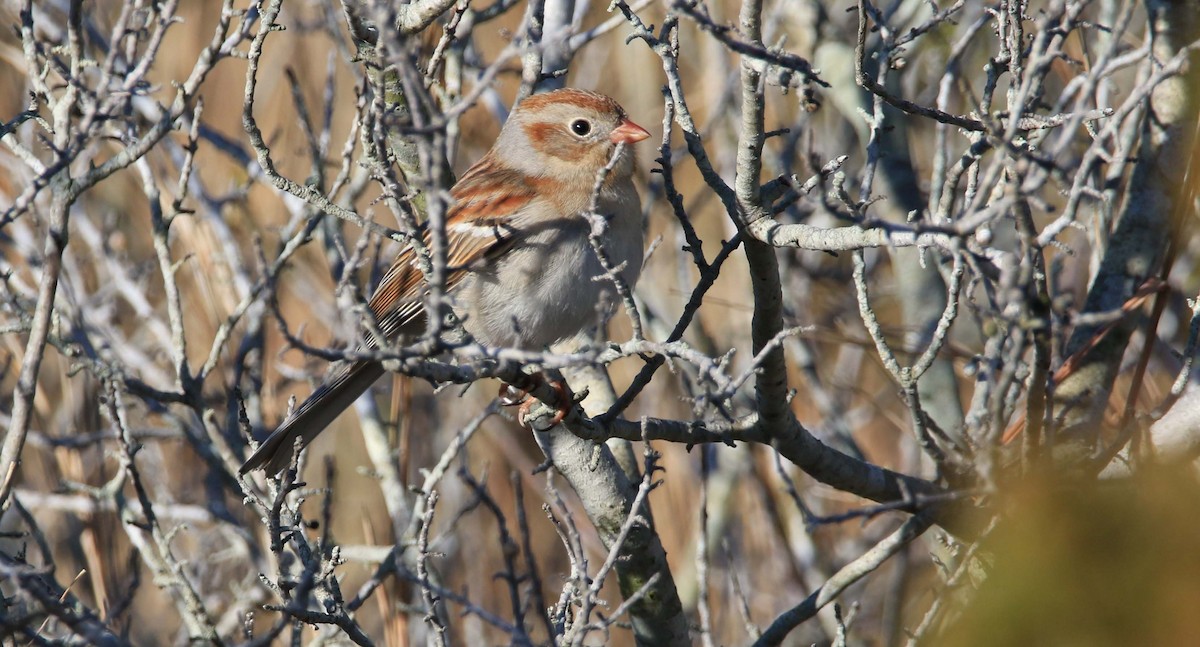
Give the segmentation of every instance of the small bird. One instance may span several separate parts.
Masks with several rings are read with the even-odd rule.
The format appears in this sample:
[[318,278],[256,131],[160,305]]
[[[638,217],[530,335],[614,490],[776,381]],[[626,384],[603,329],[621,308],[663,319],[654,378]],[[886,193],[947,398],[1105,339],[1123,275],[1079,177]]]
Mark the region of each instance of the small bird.
[[[603,316],[597,304],[616,303],[613,281],[596,279],[606,273],[589,240],[591,224],[582,214],[590,211],[598,175],[613,162],[599,190],[597,212],[609,219],[604,249],[626,285],[633,287],[641,271],[643,248],[640,200],[632,180],[634,160],[630,146],[650,135],[627,117],[623,108],[608,96],[577,89],[562,89],[528,97],[514,108],[492,148],[462,176],[450,191],[453,200],[446,217],[448,286],[452,307],[474,339],[488,346],[537,350],[599,324]],[[305,447],[385,372],[380,362],[361,360],[338,369],[266,439],[239,469],[242,474],[261,467],[273,475],[289,465],[296,441]],[[390,340],[414,339],[425,331],[424,278],[417,266],[413,248],[404,248],[385,274],[368,303],[382,333]]]

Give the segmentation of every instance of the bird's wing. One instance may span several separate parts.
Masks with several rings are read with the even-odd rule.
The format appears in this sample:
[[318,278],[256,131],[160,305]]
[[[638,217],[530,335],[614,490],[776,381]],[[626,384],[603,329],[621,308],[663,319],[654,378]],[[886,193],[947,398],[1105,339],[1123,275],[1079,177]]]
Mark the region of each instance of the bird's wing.
[[[465,277],[468,272],[501,255],[520,239],[522,227],[536,195],[536,189],[515,171],[495,167],[485,158],[469,170],[450,192],[455,200],[446,217],[447,263],[446,290],[453,290]],[[369,301],[369,307],[379,323],[380,331],[390,340],[402,334],[418,334],[424,323],[423,296],[425,292],[425,279],[419,268],[415,251],[410,245],[402,251],[387,271]],[[430,232],[426,231],[423,236],[427,246],[431,244]]]

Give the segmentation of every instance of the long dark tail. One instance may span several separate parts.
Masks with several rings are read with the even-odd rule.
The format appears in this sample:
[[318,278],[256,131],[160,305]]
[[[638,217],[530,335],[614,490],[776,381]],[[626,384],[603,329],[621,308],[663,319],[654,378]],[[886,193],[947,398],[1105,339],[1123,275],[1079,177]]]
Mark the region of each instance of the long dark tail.
[[277,474],[290,464],[295,444],[298,438],[302,448],[308,444],[377,380],[384,372],[382,364],[375,362],[359,362],[340,369],[301,404],[258,448],[245,462],[239,470],[240,475],[263,466],[268,474]]

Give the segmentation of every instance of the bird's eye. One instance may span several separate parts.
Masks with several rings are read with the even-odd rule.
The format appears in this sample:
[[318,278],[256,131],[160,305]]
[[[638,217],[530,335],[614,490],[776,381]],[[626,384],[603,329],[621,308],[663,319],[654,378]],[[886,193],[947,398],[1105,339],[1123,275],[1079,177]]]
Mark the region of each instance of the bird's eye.
[[584,119],[577,119],[570,124],[571,131],[578,136],[582,137],[588,135],[592,129],[591,123]]

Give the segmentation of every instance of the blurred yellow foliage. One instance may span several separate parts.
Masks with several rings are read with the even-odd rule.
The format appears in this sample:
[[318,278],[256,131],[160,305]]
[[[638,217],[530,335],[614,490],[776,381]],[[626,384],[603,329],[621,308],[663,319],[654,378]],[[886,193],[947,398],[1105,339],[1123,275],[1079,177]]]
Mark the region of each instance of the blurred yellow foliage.
[[992,571],[963,615],[938,643],[943,645],[1088,647],[1146,645],[1195,645],[1200,635],[1200,580],[1200,483],[1192,472],[1150,469],[1132,481],[1068,488],[1037,479],[1022,483],[1012,495],[1009,517],[987,541],[985,551]]

